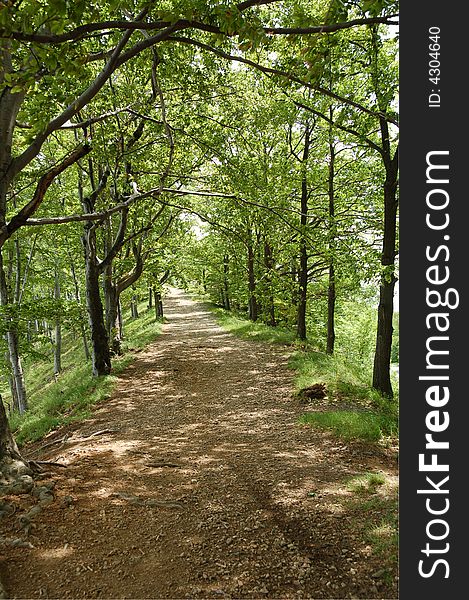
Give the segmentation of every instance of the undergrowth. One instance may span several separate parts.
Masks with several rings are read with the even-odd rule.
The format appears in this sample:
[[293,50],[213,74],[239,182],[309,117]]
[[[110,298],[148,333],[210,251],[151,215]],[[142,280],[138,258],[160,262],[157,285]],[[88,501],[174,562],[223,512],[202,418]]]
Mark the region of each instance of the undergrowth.
[[305,414],[300,417],[300,422],[304,424],[314,424],[332,430],[336,435],[345,439],[360,439],[373,442],[378,441],[385,437],[392,437],[396,435],[397,431],[394,419],[386,415],[369,411],[326,411],[322,412],[310,412]]
[[132,351],[143,347],[154,340],[161,333],[162,323],[155,320],[154,311],[147,309],[144,302],[139,307],[140,317],[132,320],[129,314],[124,314],[124,327],[123,356],[113,358],[111,375],[104,377],[93,377],[91,373],[91,362],[87,361],[81,341],[68,334],[63,337],[62,371],[56,379],[52,372],[52,362],[45,360],[33,362],[25,366],[25,379],[28,392],[29,408],[24,415],[13,413],[10,417],[10,426],[19,445],[40,439],[56,427],[87,418],[91,413],[92,407],[110,396],[118,374],[133,360]]
[[261,322],[255,322],[249,321],[233,313],[209,304],[208,308],[215,314],[220,325],[227,331],[245,339],[273,343],[290,345],[296,343],[295,333],[288,329],[268,326]]
[[381,567],[374,577],[382,579],[390,585],[397,570],[398,562],[399,533],[398,516],[398,506],[397,483],[393,482],[383,473],[373,473],[367,472],[353,477],[346,482],[346,487],[350,495],[344,498],[344,509],[356,515],[356,522],[360,524],[360,529],[363,537],[370,546],[374,555],[380,558]]

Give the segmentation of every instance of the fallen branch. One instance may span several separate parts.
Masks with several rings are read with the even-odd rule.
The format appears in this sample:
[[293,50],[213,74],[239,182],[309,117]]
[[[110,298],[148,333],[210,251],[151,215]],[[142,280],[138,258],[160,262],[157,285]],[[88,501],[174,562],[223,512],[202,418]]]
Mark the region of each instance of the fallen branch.
[[168,462],[161,462],[157,461],[159,462],[148,462],[144,463],[144,465],[149,467],[156,468],[170,467],[171,468],[182,468],[182,465],[174,463]]
[[85,436],[80,436],[78,439],[82,440],[101,435],[108,433],[114,433],[118,431],[119,430],[113,429],[102,429],[104,430],[99,430]]
[[66,468],[69,466],[62,463],[57,462],[53,461],[40,460],[36,461],[37,460],[33,461],[29,461],[30,463],[33,467],[38,466],[40,471],[40,465],[44,465],[57,466],[64,468]]
[[60,439],[49,442],[45,444],[37,449],[34,450],[33,453],[39,453],[40,451],[52,446],[60,443],[65,444],[65,443],[71,436],[71,434],[67,433]]

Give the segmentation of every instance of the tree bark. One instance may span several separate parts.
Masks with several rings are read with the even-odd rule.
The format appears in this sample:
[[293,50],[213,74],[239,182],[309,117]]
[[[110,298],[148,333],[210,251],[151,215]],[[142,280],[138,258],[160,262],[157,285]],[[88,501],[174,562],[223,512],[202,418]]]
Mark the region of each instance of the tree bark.
[[[54,375],[58,375],[62,369],[61,361],[62,343],[61,324],[60,317],[58,317],[55,324],[54,341]],[[57,268],[55,273],[54,292],[54,297],[56,301],[60,300],[61,294],[59,274]]]
[[161,292],[157,291],[155,291],[155,298],[156,318],[158,319],[162,319],[164,315],[164,311],[163,306]]
[[113,280],[112,273],[112,264],[109,264],[104,271],[104,284],[103,286],[105,302],[106,326],[111,355],[122,355],[122,332],[121,323],[119,319],[119,295],[117,287]]
[[387,174],[384,186],[384,206],[385,210],[384,221],[384,230],[381,263],[383,272],[381,278],[377,325],[377,332],[374,361],[372,386],[387,397],[392,398],[393,394],[390,372],[393,326],[394,300],[394,288],[397,280],[394,273],[396,252],[397,202],[396,196],[397,188],[397,153],[391,161],[386,161],[386,167]]
[[[82,338],[83,347],[85,355],[86,361],[90,360],[91,356],[88,345],[87,335],[86,328],[82,319],[83,317],[80,309],[80,327]],[[81,309],[81,303],[80,292],[78,282],[76,275],[74,266],[71,260],[70,265],[73,279],[74,283],[75,297],[77,304]]]
[[95,232],[92,225],[86,224],[83,239],[85,250],[85,266],[86,300],[91,334],[92,350],[92,372],[94,376],[101,376],[109,374],[111,370],[111,359],[108,338],[103,313],[103,306],[100,294],[99,273],[96,256],[96,239]]
[[326,353],[330,355],[334,354],[335,340],[336,337],[335,332],[335,310],[336,296],[335,273],[334,261],[331,257],[329,268],[328,283],[328,306],[327,329]]
[[229,257],[226,255],[224,255],[223,262],[223,271],[224,275],[223,280],[223,305],[225,310],[230,311],[231,309],[229,293],[228,272],[229,274]]
[[[385,179],[383,187],[384,207],[384,221],[381,260],[381,271],[380,296],[378,310],[376,342],[373,371],[372,386],[384,396],[390,398],[394,397],[390,375],[394,304],[394,291],[396,280],[395,271],[397,219],[398,149],[392,154],[388,121],[381,115],[379,121],[381,144],[381,156],[385,171]],[[382,43],[376,26],[370,26],[373,53],[372,58],[374,62],[373,81],[380,110],[382,115],[386,113],[389,101],[387,93],[383,94],[380,86],[379,75],[379,50]]]
[[[11,390],[14,407],[22,414],[28,409],[25,383],[19,350],[19,344],[18,335],[14,324],[10,318],[7,318],[8,326],[6,334],[6,338],[8,350],[8,356],[11,367]],[[7,283],[3,263],[2,250],[0,247],[0,306],[8,306],[9,302],[9,296]]]
[[[328,301],[327,324],[326,353],[330,355],[334,354],[335,338],[335,314],[336,292],[335,261],[335,238],[336,234],[335,219],[335,188],[334,184],[335,172],[335,148],[333,138],[332,125],[329,130],[329,159],[328,182],[329,210],[329,220],[328,224],[329,242],[329,262],[328,285]],[[331,122],[333,117],[333,111],[331,106],[330,111],[330,116]]]
[[135,296],[132,296],[131,301],[131,314],[132,318],[136,319],[139,318],[138,307],[137,300]]
[[267,308],[266,313],[268,316],[267,320],[267,324],[275,328],[277,324],[276,320],[274,298],[272,287],[272,280],[273,264],[272,249],[268,241],[265,239],[264,246],[264,265],[266,269],[266,276],[265,278],[267,286],[268,291],[267,296]]
[[253,248],[250,243],[248,246],[248,280],[249,302],[249,319],[254,322],[256,322],[258,318],[258,307],[256,295],[256,285],[254,265],[254,253]]
[[305,130],[305,136],[302,160],[302,164],[303,172],[301,186],[301,209],[300,224],[301,232],[299,254],[298,289],[297,337],[301,340],[307,340],[306,316],[307,308],[308,270],[308,258],[306,238],[306,232],[308,216],[308,185],[306,172],[309,155],[310,137],[310,129],[308,123]]

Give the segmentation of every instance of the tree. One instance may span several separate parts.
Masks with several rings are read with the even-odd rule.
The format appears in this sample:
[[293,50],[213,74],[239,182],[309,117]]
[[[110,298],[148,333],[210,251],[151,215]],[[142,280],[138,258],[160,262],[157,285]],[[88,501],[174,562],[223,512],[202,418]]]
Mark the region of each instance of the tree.
[[[4,311],[13,384],[24,407],[27,403],[19,349],[17,322],[10,307],[12,299],[5,270],[5,250],[7,242],[25,226],[84,222],[88,308],[98,324],[92,333],[95,371],[97,375],[108,372],[110,367],[106,328],[102,321],[103,308],[99,288],[100,270],[107,268],[120,250],[130,206],[146,198],[161,198],[161,205],[168,206],[172,203],[162,199],[163,186],[147,187],[148,179],[142,178],[144,185],[130,193],[122,186],[118,195],[109,194],[99,207],[97,202],[108,181],[107,165],[97,156],[99,144],[92,134],[92,126],[135,109],[116,104],[102,113],[84,114],[89,106],[98,106],[105,96],[103,92],[129,61],[143,61],[154,85],[154,64],[160,60],[169,62],[172,72],[196,71],[195,64],[205,59],[214,73],[213,79],[221,78],[214,59],[241,60],[259,71],[330,96],[317,82],[308,83],[299,63],[292,65],[292,72],[285,72],[276,65],[266,66],[252,59],[257,51],[268,57],[277,44],[275,40],[285,36],[315,36],[369,24],[390,22],[388,8],[380,6],[377,16],[366,16],[360,7],[358,17],[342,23],[341,3],[330,2],[327,12],[315,4],[304,28],[298,25],[298,18],[306,13],[302,2],[278,7],[276,2],[248,0],[240,3],[169,2],[164,11],[152,2],[143,6],[137,1],[130,1],[125,8],[116,0],[107,0],[98,7],[82,0],[72,3],[60,0],[49,3],[24,2],[2,3],[0,14],[0,302]],[[86,159],[97,162],[97,178],[89,177],[89,185],[82,195],[83,213],[68,214],[63,207],[59,214],[36,217],[46,203],[55,182],[62,178],[68,179],[79,164],[81,168]],[[245,231],[251,316],[256,318],[256,263],[260,268],[260,249],[266,249],[258,219],[251,228],[251,216],[244,216]],[[102,264],[98,259],[99,238],[96,226],[112,216],[121,223]],[[51,163],[47,159],[48,148],[55,140],[58,144]],[[175,176],[170,181],[168,194],[177,190],[180,181]],[[268,252],[262,266],[272,275],[272,263]],[[164,115],[161,120],[169,140],[171,130]],[[356,107],[356,102],[342,98],[347,106]],[[130,247],[139,248],[139,242],[132,239]],[[241,58],[240,50],[251,58]],[[113,136],[106,133],[104,137],[109,141]],[[17,196],[20,182],[23,191]],[[124,166],[122,173],[130,173]]]

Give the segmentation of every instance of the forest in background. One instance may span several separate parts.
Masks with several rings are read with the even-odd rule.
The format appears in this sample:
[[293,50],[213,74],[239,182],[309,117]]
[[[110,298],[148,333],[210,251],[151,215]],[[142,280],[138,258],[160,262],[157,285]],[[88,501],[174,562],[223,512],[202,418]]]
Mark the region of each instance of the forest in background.
[[[23,365],[48,360],[51,376],[61,377],[66,340],[80,340],[90,375],[109,376],[114,359],[122,353],[124,306],[135,320],[143,298],[161,321],[163,287],[168,281],[207,294],[213,302],[254,322],[292,331],[300,342],[328,355],[341,354],[368,369],[370,386],[392,402],[391,362],[398,362],[398,343],[393,343],[394,299],[397,263],[397,100],[398,86],[396,2],[386,0],[328,1],[301,0],[228,2],[173,1],[41,2],[1,2],[0,7],[0,332],[1,390],[11,415],[28,413],[28,394]],[[0,460],[4,474],[17,474],[23,461],[10,430],[7,413],[0,402]]]

